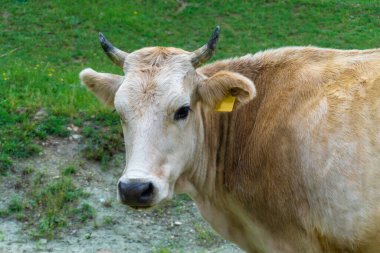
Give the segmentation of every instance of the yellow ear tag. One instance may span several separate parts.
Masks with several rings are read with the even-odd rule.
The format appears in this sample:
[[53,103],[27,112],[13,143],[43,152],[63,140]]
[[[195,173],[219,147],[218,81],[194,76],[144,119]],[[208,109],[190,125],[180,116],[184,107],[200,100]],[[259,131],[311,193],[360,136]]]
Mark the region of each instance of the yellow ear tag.
[[215,109],[215,111],[222,112],[231,112],[233,109],[236,97],[231,95],[228,95],[223,99]]

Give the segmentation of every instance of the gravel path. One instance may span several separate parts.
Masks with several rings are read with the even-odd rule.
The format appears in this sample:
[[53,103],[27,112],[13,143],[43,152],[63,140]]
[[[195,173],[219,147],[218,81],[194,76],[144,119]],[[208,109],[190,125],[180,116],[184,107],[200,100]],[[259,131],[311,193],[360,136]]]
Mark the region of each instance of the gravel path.
[[241,252],[238,248],[217,236],[201,218],[194,203],[186,197],[181,196],[151,211],[134,211],[118,203],[116,199],[116,182],[124,166],[123,154],[117,154],[109,167],[113,169],[102,170],[99,164],[84,160],[80,155],[82,145],[75,141],[70,140],[54,139],[47,142],[43,153],[38,157],[22,161],[16,164],[16,172],[6,177],[0,177],[0,209],[6,207],[10,199],[16,192],[19,171],[23,168],[28,167],[44,171],[52,178],[60,175],[60,169],[72,164],[79,169],[75,177],[76,184],[90,193],[90,197],[85,201],[95,208],[97,214],[95,220],[89,222],[86,226],[79,229],[67,230],[60,239],[50,240],[42,239],[37,241],[29,238],[22,223],[9,218],[0,218],[0,252],[9,253],[54,252],[112,253],[127,252],[155,252],[159,253],[176,252],[211,252],[236,253]]

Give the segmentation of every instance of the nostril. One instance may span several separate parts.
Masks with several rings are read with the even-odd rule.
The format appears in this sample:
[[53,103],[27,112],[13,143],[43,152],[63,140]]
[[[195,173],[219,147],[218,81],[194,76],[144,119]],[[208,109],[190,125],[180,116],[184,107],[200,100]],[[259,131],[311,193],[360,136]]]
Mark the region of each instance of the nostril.
[[119,192],[122,193],[126,192],[128,189],[128,184],[121,181],[120,181],[118,185]]
[[148,198],[152,196],[154,191],[154,188],[153,183],[149,182],[147,185],[147,188],[141,193],[141,197],[144,198]]

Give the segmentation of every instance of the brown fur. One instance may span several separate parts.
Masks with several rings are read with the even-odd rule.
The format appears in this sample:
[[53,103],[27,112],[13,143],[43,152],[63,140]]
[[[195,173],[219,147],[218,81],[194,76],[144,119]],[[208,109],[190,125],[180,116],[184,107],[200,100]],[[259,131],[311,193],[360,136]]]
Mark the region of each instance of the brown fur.
[[[306,132],[310,131],[316,141],[328,143],[334,131],[346,131],[346,141],[369,138],[377,148],[374,157],[380,156],[379,144],[380,126],[380,50],[348,51],[310,48],[287,48],[263,52],[258,54],[219,62],[203,67],[200,71],[209,77],[221,71],[233,71],[250,78],[257,88],[257,97],[252,102],[240,109],[228,114],[213,113],[203,117],[206,142],[209,156],[208,168],[211,181],[205,181],[205,185],[214,184],[216,189],[213,198],[216,206],[228,209],[226,197],[230,195],[251,215],[251,219],[256,221],[277,237],[287,240],[297,240],[297,234],[309,234],[311,247],[315,234],[318,242],[313,242],[325,252],[360,252],[361,245],[370,234],[363,233],[354,238],[335,239],[319,233],[313,234],[308,215],[314,207],[308,192],[310,187],[302,176],[307,169],[300,159],[299,142],[303,138],[294,125],[303,124],[309,115],[325,98],[329,105],[328,117],[321,118],[321,123],[315,126],[306,124]],[[343,169],[341,176],[346,176],[356,185],[359,179],[356,173],[346,175]],[[313,170],[321,169],[323,165],[315,164]],[[285,230],[296,231],[293,235],[289,235]],[[379,180],[380,171],[373,173]],[[367,226],[364,231],[373,229]],[[364,147],[358,151],[366,152]],[[376,247],[380,250],[379,240]],[[324,154],[327,158],[333,154]],[[306,249],[299,248],[300,253]],[[372,123],[377,122],[377,128]]]

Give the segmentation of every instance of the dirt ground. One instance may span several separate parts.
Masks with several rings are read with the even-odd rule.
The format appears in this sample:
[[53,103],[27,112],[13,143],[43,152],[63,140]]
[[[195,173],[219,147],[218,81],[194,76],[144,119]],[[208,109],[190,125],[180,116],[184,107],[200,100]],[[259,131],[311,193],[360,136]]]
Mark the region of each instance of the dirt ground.
[[[87,223],[84,227],[76,229],[67,229],[60,239],[48,240],[44,239],[32,240],[23,229],[22,223],[9,218],[0,218],[0,253],[58,252],[114,253],[123,252],[222,252],[226,253],[241,252],[238,248],[217,236],[201,218],[194,203],[186,197],[177,197],[172,201],[152,211],[134,211],[118,203],[116,196],[116,183],[124,165],[123,154],[117,154],[111,163],[109,168],[103,170],[99,164],[87,161],[81,157],[80,151],[84,146],[77,141],[66,139],[54,139],[44,143],[44,151],[37,157],[16,163],[17,168],[31,167],[37,170],[43,170],[52,178],[60,175],[60,169],[69,165],[75,165],[79,170],[75,176],[75,180],[77,185],[90,193],[90,197],[85,201],[96,209],[96,219]],[[0,178],[0,209],[6,207],[10,199],[15,193],[16,174]]]

